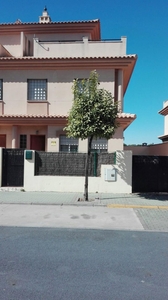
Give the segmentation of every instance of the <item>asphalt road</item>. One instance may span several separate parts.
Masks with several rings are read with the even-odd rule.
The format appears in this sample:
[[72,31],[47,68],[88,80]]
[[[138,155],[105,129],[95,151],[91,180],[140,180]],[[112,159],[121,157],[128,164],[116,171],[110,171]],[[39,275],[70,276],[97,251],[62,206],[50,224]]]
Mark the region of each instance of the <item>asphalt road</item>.
[[104,300],[140,300],[149,299],[153,300],[164,299],[168,300],[168,233],[137,231],[101,230],[67,229],[50,228],[6,227],[0,227],[0,300],[33,300],[37,299],[52,300],[62,299],[75,300],[89,299]]

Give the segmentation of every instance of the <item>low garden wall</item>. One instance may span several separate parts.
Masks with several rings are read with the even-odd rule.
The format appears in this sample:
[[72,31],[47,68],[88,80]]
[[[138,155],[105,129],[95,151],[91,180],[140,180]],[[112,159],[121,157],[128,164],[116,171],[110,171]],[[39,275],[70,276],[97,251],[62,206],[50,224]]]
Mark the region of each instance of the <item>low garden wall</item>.
[[[75,167],[73,162],[71,154],[66,154],[69,158],[61,157],[60,153],[54,153],[58,157],[54,160],[52,155],[48,154],[43,154],[39,152],[32,151],[32,159],[26,159],[26,149],[25,152],[24,176],[24,189],[27,191],[46,191],[69,192],[83,192],[84,188],[84,173],[80,173],[84,171],[85,154],[76,155],[78,156],[78,163],[76,158]],[[94,155],[92,155],[90,162],[89,187],[89,192],[110,193],[132,193],[132,151],[116,151],[116,157],[112,154],[105,153],[97,156],[97,160],[96,175],[94,172],[94,167],[93,163],[94,159]],[[108,175],[108,179],[106,175],[113,170],[116,175],[112,182]],[[76,174],[71,171],[74,167]],[[59,167],[56,169],[56,162]],[[73,159],[75,158],[75,154],[73,154]],[[65,163],[66,158],[68,162]],[[57,175],[58,170],[60,173]],[[37,165],[37,160],[39,161]],[[79,173],[78,167],[80,169]],[[111,171],[107,172],[107,170]]]

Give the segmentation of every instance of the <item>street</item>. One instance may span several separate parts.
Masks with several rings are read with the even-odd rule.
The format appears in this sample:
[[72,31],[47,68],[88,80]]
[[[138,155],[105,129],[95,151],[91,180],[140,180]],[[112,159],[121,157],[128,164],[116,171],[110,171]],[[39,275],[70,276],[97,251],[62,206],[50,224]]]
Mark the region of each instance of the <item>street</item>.
[[1,300],[54,299],[98,299],[120,300],[124,299],[135,300],[149,299],[154,300],[163,299],[167,299],[168,265],[168,233],[163,233],[139,231],[97,230],[45,228],[0,227],[0,280]]
[[[75,204],[75,196],[71,195],[74,204],[50,205],[51,199],[48,194],[33,194],[35,200],[42,195],[45,200],[44,204],[33,201],[33,203],[17,203],[20,196],[25,200],[30,194],[24,193],[15,193],[17,198],[13,198],[11,193],[1,193],[3,199],[0,208],[0,282],[1,300],[15,300],[58,299],[62,300],[70,299],[74,300],[83,299],[135,300],[147,299],[152,300],[167,299],[168,263],[168,212],[167,201],[135,199],[131,201],[126,199],[125,203],[117,202],[117,197],[106,205],[94,205],[95,202]],[[51,197],[56,197],[50,193]],[[11,203],[9,204],[9,195]]]

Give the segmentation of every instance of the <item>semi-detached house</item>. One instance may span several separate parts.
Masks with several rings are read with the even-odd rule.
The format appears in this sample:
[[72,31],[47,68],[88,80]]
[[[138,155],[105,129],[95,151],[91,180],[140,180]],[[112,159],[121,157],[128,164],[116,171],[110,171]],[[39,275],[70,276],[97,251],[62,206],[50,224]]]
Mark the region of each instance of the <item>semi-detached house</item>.
[[13,148],[19,148],[48,151],[70,151],[87,152],[87,140],[77,140],[67,138],[63,129],[67,122],[68,113],[71,107],[73,98],[72,89],[72,83],[75,78],[88,78],[91,71],[95,70],[99,73],[100,87],[110,91],[118,103],[118,120],[119,126],[114,136],[109,140],[94,140],[92,147],[98,150],[103,151],[113,152],[117,150],[123,150],[123,132],[132,122],[136,118],[135,114],[127,113],[123,111],[124,94],[125,94],[136,62],[137,55],[126,55],[126,37],[122,37],[118,40],[101,40],[100,31],[100,20],[65,22],[52,22],[46,8],[45,8],[37,23],[23,23],[19,20],[11,24],[0,24],[0,147]]

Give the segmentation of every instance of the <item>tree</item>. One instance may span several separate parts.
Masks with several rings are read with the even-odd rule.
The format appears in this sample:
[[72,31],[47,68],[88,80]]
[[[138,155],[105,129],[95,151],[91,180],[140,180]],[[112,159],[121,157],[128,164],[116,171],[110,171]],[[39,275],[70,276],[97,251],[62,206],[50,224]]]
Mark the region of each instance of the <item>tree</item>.
[[84,79],[82,80],[78,79],[74,80],[72,89],[74,95],[73,104],[69,114],[68,120],[68,124],[65,128],[69,137],[79,138],[84,139],[88,139],[88,151],[86,156],[85,171],[85,176],[84,195],[85,201],[88,201],[88,174],[89,158],[91,151],[91,146],[93,138],[106,138],[108,139],[112,137],[114,133],[117,126],[116,120],[117,114],[117,103],[114,103],[112,95],[110,92],[104,89],[99,89],[98,75],[96,71],[92,71],[88,79]]

